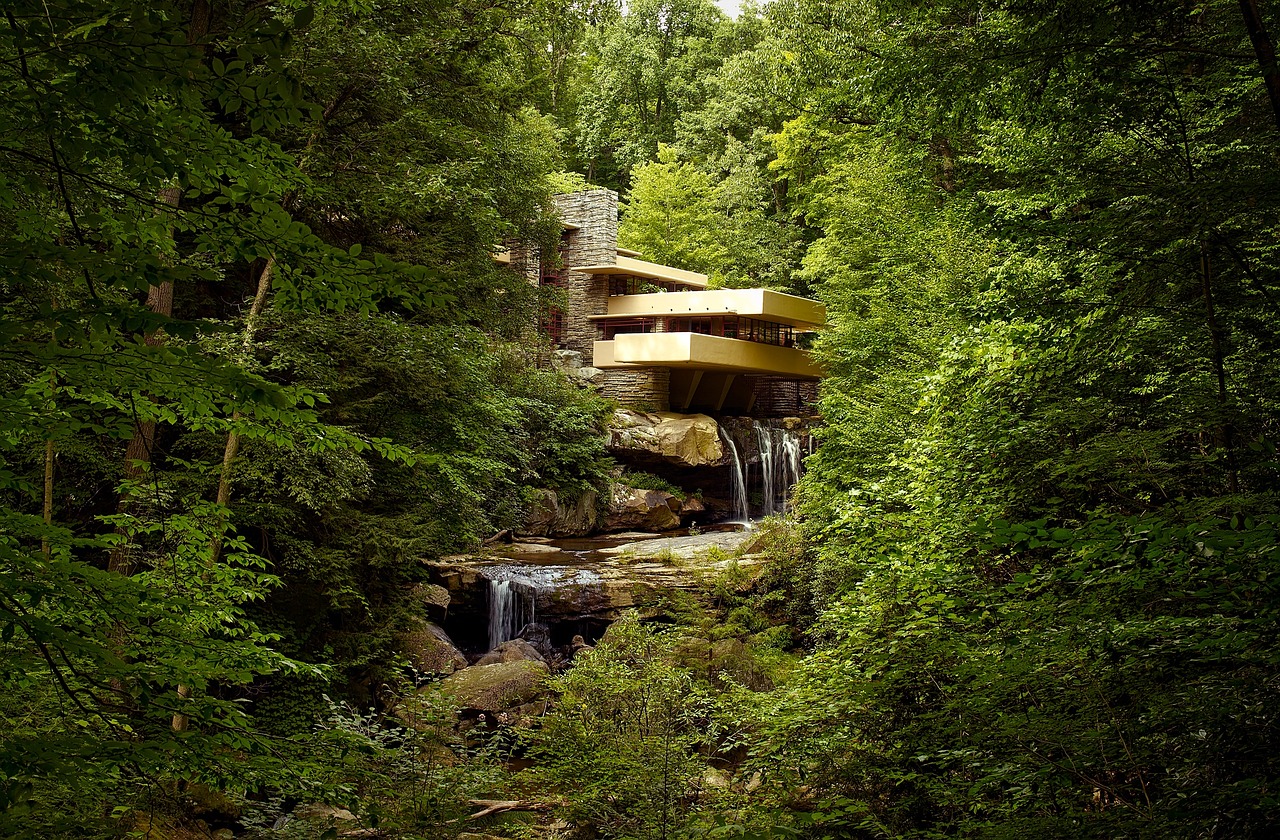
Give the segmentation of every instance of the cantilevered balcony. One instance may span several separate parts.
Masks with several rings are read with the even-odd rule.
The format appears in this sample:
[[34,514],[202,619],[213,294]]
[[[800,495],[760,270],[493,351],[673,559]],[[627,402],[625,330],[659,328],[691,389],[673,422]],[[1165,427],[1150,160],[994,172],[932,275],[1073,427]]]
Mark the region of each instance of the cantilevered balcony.
[[612,340],[596,341],[593,347],[593,366],[604,369],[635,367],[660,367],[683,368],[741,374],[759,374],[808,379],[821,378],[822,371],[803,350],[771,344],[690,332],[617,333]]
[[809,299],[765,289],[722,289],[722,290],[616,295],[608,298],[606,314],[592,316],[592,320],[600,321],[665,316],[708,317],[734,315],[789,326],[800,332],[817,330],[825,325],[825,308],[819,303]]
[[641,260],[628,255],[636,252],[619,250],[614,262],[605,264],[572,266],[571,270],[588,274],[647,280],[663,286],[669,285],[674,288],[704,289],[709,281],[707,275]]

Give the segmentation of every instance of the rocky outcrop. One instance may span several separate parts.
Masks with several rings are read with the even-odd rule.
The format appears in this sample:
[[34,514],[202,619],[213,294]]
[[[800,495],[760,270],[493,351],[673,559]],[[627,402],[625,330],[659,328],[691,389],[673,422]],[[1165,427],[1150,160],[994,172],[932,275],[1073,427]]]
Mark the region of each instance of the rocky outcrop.
[[399,648],[409,661],[411,665],[419,671],[430,674],[448,674],[467,667],[468,661],[441,627],[431,622],[423,620],[415,620],[408,630],[399,637]]
[[592,532],[597,524],[599,497],[594,491],[586,491],[571,505],[567,505],[553,489],[535,489],[528,513],[519,533],[526,536],[557,537],[583,536]]
[[634,488],[615,483],[609,508],[601,527],[605,531],[624,531],[628,530],[657,531],[670,530],[680,526],[681,501],[672,494],[664,491]]
[[520,662],[525,661],[546,663],[545,657],[526,640],[519,638],[504,642],[478,660],[474,665],[479,666],[502,663]]
[[410,588],[409,598],[429,620],[438,622],[444,620],[451,600],[448,590],[438,585],[427,583],[417,583]]
[[544,681],[550,671],[542,662],[521,660],[468,667],[444,679],[439,685],[439,690],[452,696],[459,707],[465,712],[498,714],[530,703],[544,694]]
[[725,455],[716,421],[707,415],[699,414],[687,415],[668,412],[640,412],[627,409],[617,409],[610,422],[608,448],[616,456],[630,460],[656,460],[687,467],[714,465],[723,461]]

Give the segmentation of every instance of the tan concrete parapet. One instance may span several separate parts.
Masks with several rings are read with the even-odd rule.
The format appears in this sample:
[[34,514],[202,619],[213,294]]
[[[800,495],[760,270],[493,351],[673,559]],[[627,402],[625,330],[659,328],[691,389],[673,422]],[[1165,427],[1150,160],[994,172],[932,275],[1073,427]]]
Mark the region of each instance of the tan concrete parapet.
[[815,330],[825,326],[826,317],[825,308],[821,303],[809,299],[765,289],[727,289],[722,290],[613,296],[609,298],[607,313],[590,317],[593,321],[623,318],[675,316],[712,316],[735,315],[788,325],[804,331]]
[[618,334],[612,341],[595,341],[593,348],[593,367],[605,369],[644,366],[658,366],[755,374],[767,374],[798,378],[820,378],[824,372],[805,351],[775,345],[687,332]]
[[616,262],[572,266],[573,271],[594,275],[625,275],[672,282],[692,286],[700,289],[705,288],[708,282],[707,275],[650,262],[622,255],[621,251],[616,250]]

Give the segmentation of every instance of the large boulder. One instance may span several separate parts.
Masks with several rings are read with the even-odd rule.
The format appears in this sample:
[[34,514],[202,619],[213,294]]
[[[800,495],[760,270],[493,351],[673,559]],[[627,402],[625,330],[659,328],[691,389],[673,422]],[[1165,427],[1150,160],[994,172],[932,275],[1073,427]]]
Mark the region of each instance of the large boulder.
[[613,488],[611,503],[601,529],[608,531],[634,530],[653,531],[671,530],[680,526],[681,501],[672,494],[664,491],[637,488],[616,484]]
[[547,537],[570,537],[587,535],[594,529],[597,519],[598,495],[593,491],[584,492],[573,504],[566,504],[554,490],[543,488],[534,491],[524,523],[518,530],[521,535]]
[[451,597],[448,590],[441,586],[428,583],[417,583],[412,586],[409,592],[409,598],[422,612],[430,620],[439,622],[445,619],[451,601]]
[[399,636],[399,648],[414,667],[421,672],[433,674],[448,674],[467,667],[468,661],[453,643],[443,629],[431,622],[419,619],[412,622],[409,629]]
[[459,707],[465,712],[480,712],[496,714],[530,703],[545,693],[544,682],[549,673],[547,666],[541,662],[522,660],[467,667],[445,678],[439,685],[439,690],[452,696]]
[[610,422],[608,449],[620,457],[643,460],[657,460],[688,467],[708,466],[722,462],[725,455],[716,421],[705,414],[684,415],[670,412],[642,412],[626,409],[617,409]]
[[502,643],[479,659],[474,665],[480,666],[493,664],[526,661],[546,662],[545,657],[532,645],[524,639],[516,638]]

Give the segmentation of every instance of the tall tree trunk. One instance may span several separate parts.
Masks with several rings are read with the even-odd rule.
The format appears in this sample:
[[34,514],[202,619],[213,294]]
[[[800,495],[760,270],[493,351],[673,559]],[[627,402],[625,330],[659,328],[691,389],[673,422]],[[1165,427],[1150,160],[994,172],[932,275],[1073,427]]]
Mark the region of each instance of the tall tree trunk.
[[[245,364],[251,359],[259,320],[269,297],[276,265],[275,255],[269,257],[259,276],[254,298],[246,318],[242,336],[241,358]],[[225,508],[229,505],[231,494],[231,477],[242,436],[233,429],[227,434],[216,497],[217,504]],[[309,153],[326,123],[355,91],[354,85],[347,85],[321,115],[320,122],[309,138],[299,160],[298,170],[305,171]],[[220,561],[224,540],[219,530],[211,539],[209,567]],[[175,731],[186,731],[189,726],[189,717],[181,713],[175,713],[170,724]],[[193,695],[190,686],[178,686],[179,699],[187,699]],[[297,195],[291,192],[282,200],[282,206],[288,210]],[[233,422],[241,418],[241,412],[233,413]]]
[[[126,479],[135,480],[143,474],[145,464],[151,463],[156,437],[156,425],[153,420],[137,419],[125,455],[124,474]],[[208,0],[194,0],[188,30],[187,41],[189,45],[198,45],[208,36],[211,20],[211,7]],[[172,281],[166,281],[148,288],[146,303],[152,313],[171,318],[173,312],[174,290]],[[123,540],[109,555],[108,570],[130,576],[135,570],[131,552]],[[178,209],[181,198],[181,189],[175,185],[159,191],[158,200],[164,207]],[[156,346],[165,342],[162,330],[154,330],[146,336],[146,344]],[[127,510],[128,500],[122,497],[117,510],[122,513]]]
[[1280,130],[1280,66],[1278,66],[1275,48],[1263,23],[1258,0],[1238,0],[1245,25],[1251,39],[1272,108],[1277,127]]
[[1212,256],[1210,242],[1206,239],[1201,242],[1200,268],[1201,272],[1202,293],[1206,314],[1206,322],[1210,332],[1212,363],[1217,383],[1217,425],[1215,431],[1215,445],[1225,453],[1227,464],[1227,478],[1228,492],[1234,495],[1239,492],[1239,476],[1234,437],[1234,426],[1231,420],[1226,382],[1224,340],[1222,328],[1217,317],[1212,287]]
[[[45,443],[43,501],[43,521],[46,526],[51,526],[53,517],[54,464],[55,458],[55,444],[51,433]],[[42,538],[41,544],[42,552],[48,560],[51,556],[51,548],[47,532]]]

